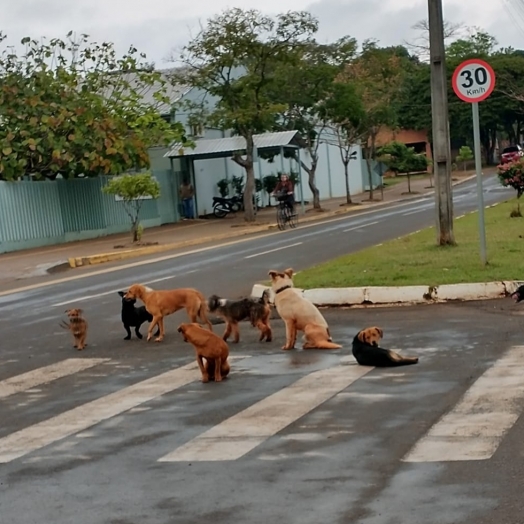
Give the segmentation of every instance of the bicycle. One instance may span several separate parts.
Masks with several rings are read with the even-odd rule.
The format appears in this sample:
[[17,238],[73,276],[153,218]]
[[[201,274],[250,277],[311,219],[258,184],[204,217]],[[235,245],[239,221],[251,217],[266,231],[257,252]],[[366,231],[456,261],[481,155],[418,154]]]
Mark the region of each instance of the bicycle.
[[289,195],[277,195],[276,198],[278,202],[276,213],[277,213],[277,222],[279,230],[284,230],[287,224],[289,224],[290,228],[295,228],[298,224],[298,215],[295,210],[290,208],[286,201]]

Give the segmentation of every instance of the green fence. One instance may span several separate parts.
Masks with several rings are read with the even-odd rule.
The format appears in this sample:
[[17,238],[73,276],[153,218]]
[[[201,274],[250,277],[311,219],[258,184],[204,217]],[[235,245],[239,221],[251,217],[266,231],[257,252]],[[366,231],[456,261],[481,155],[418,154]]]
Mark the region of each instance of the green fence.
[[[79,240],[99,237],[115,233],[125,232],[130,229],[129,218],[125,212],[121,201],[116,201],[114,197],[103,193],[101,189],[108,180],[104,177],[99,178],[47,181],[36,182],[32,181],[0,182],[0,253]],[[145,201],[141,210],[141,221],[145,228],[175,222],[178,218],[176,199],[175,179],[170,171],[152,171],[161,186],[161,195],[159,199]]]

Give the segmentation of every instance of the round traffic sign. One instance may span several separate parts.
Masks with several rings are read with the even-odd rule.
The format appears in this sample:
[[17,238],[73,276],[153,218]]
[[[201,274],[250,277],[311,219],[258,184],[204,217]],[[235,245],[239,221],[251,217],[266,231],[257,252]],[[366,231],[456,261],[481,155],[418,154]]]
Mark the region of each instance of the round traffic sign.
[[455,93],[461,100],[471,103],[483,101],[492,93],[495,86],[495,74],[493,68],[483,60],[474,58],[463,62],[455,69],[452,79],[452,83]]

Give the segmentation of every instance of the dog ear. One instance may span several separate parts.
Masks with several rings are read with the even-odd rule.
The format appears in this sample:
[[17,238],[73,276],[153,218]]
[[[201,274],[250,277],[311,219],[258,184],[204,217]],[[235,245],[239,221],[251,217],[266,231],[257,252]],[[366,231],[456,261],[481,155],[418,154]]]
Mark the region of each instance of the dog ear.
[[179,325],[179,326],[177,330],[180,333],[184,332],[183,331],[183,327],[184,325],[183,324]]
[[361,342],[366,343],[366,336],[365,331],[367,330],[361,330],[357,335],[357,339]]
[[118,295],[121,297],[124,297],[125,296],[125,292],[121,291],[118,291]]
[[77,313],[79,314],[83,314],[84,310],[83,312],[83,309],[77,308]]
[[275,280],[275,277],[278,275],[278,271],[274,270],[270,270],[268,273],[268,275],[272,278],[270,279]]
[[293,274],[294,274],[294,270],[291,268],[289,268],[284,271],[284,274],[290,278],[292,278]]
[[376,329],[381,339],[382,337],[383,339],[383,329],[378,327],[376,327]]

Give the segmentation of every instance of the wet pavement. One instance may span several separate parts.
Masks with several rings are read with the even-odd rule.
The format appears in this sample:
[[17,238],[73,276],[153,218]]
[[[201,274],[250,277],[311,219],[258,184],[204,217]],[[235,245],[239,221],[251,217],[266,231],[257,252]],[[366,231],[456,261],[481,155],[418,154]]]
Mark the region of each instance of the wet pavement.
[[[0,399],[0,505],[3,523],[24,524],[32,522],[117,524],[196,523],[211,519],[219,523],[263,523],[278,520],[295,524],[325,522],[378,524],[463,523],[518,523],[522,513],[520,481],[523,472],[522,417],[495,439],[493,456],[485,460],[408,463],[402,460],[442,416],[454,408],[468,390],[508,352],[520,344],[524,309],[506,299],[471,303],[392,308],[324,310],[334,339],[344,347],[335,351],[281,351],[285,327],[275,314],[272,323],[275,332],[274,343],[258,343],[258,332],[245,323],[241,327],[241,343],[231,345],[232,373],[224,383],[201,384],[197,369],[192,369],[187,383],[177,385],[178,372],[194,360],[192,347],[182,341],[175,328],[186,316],[181,311],[168,319],[165,343],[126,340],[117,314],[102,314],[92,325],[86,351],[79,353],[72,349],[68,333],[60,331],[55,318],[36,317],[22,330],[13,325],[0,355],[0,396],[5,391],[5,379],[67,359],[107,359],[87,369]],[[421,358],[418,365],[391,370],[356,367],[350,349],[351,339],[359,329],[375,324],[385,329],[384,345]],[[331,387],[335,393],[312,409],[306,407],[324,394]],[[196,445],[208,431],[222,436],[208,439],[204,448]],[[285,426],[275,433],[275,420],[282,420]],[[160,382],[166,393],[154,396]],[[152,380],[139,392],[131,388]],[[173,372],[168,381],[157,378]],[[8,455],[17,449],[20,456],[12,458]],[[339,388],[332,382],[347,379]],[[204,452],[209,460],[198,459]],[[365,373],[353,380],[355,372]],[[296,416],[303,405],[306,412]],[[214,326],[220,334],[223,325]]]

